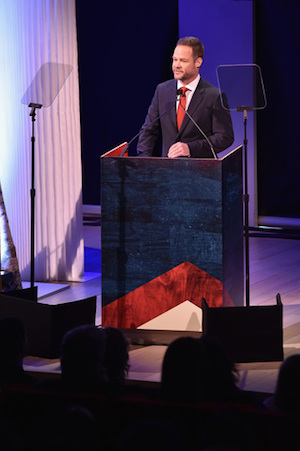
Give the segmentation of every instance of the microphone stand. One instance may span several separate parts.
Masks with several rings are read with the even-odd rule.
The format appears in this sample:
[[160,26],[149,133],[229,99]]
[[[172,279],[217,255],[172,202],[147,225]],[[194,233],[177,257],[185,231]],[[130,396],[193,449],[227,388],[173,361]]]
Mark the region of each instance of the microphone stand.
[[42,105],[43,104],[31,103],[28,106],[31,108],[30,115],[32,119],[32,125],[31,148],[32,157],[31,164],[31,188],[30,192],[31,200],[31,247],[30,245],[31,251],[31,261],[30,282],[30,287],[32,291],[34,287],[34,275],[35,269],[34,265],[35,233],[35,144],[34,125],[36,114],[36,108],[41,109]]
[[[218,159],[211,142],[208,137],[196,122],[188,112],[187,109],[185,109],[181,103],[181,97],[179,97],[178,102],[179,100],[179,105],[185,112],[185,113],[189,119],[190,119],[197,129],[202,135],[205,139],[209,146],[211,151],[214,158],[214,159]],[[177,96],[181,96],[182,92],[182,89],[178,89],[177,92]]]
[[249,264],[249,202],[248,185],[247,162],[247,122],[248,116],[247,112],[254,109],[251,107],[237,107],[236,110],[239,111],[243,111],[244,123],[244,222],[245,250],[245,290],[246,306],[250,306],[250,280],[249,273],[250,275]]
[[[211,142],[207,136],[199,126],[188,112],[189,111],[185,110],[185,113],[195,126],[198,130],[203,136],[209,145],[211,151],[214,158],[214,159],[218,159],[218,158],[215,152]],[[180,101],[180,105],[183,109],[184,108],[181,104],[181,102]]]
[[[172,109],[176,107],[173,104],[172,106],[145,126],[144,128],[147,129],[157,121],[163,117],[172,110]],[[140,129],[138,133],[128,142],[120,154],[120,157],[123,157],[131,144],[136,138],[138,138],[141,133],[142,133],[143,129]],[[178,96],[178,93],[177,94]]]
[[[181,103],[180,98],[178,100],[178,96],[180,96],[182,92],[181,88],[176,90],[177,101],[179,101],[179,104],[181,108],[185,111],[185,113],[205,139],[207,142],[213,155],[214,159],[218,159],[211,142],[207,136],[191,116],[183,106]],[[123,157],[127,151],[132,142],[141,134],[142,130],[140,130],[126,145],[120,154],[120,157]],[[174,108],[173,104],[172,107],[157,117],[144,128],[148,128]]]
[[123,157],[127,151],[132,142],[139,136],[140,132],[136,134],[126,145],[120,154],[120,157]]
[[[126,145],[120,154],[120,157],[123,157],[131,144],[135,139],[139,137],[143,130],[141,129]],[[165,115],[174,108],[174,106],[173,104],[171,108],[170,108],[150,122],[150,124],[145,127],[146,129],[148,128]]]

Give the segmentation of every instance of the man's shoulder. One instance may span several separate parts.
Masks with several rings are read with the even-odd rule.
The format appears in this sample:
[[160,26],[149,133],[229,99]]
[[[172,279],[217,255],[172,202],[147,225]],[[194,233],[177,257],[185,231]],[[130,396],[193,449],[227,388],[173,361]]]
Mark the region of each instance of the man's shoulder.
[[157,87],[158,90],[162,90],[175,89],[176,87],[176,81],[175,79],[172,79],[168,80],[158,84]]
[[219,89],[215,86],[203,78],[201,76],[200,82],[199,80],[198,88],[201,89],[208,89],[214,91],[219,92]]
[[219,88],[218,88],[206,80],[201,77],[201,78],[197,87],[198,92],[203,94],[209,99],[213,99],[217,98],[220,94]]
[[160,101],[165,101],[171,98],[175,98],[176,95],[177,81],[173,79],[172,79],[161,83],[157,85],[155,96]]

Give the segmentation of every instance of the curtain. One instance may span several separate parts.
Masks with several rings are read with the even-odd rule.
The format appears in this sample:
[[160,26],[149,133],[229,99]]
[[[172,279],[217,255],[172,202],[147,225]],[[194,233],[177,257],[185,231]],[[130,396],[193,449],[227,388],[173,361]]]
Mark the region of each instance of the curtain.
[[[35,143],[34,171],[35,178],[35,281],[64,281],[79,280],[84,271],[84,249],[82,225],[82,178],[80,132],[79,90],[75,0],[0,0],[0,81],[1,93],[0,116],[0,179],[12,236],[16,250],[22,280],[30,280],[31,241],[30,236],[31,206],[32,144],[32,129],[34,125]],[[43,64],[48,62],[71,66],[72,70],[51,105],[37,109],[34,124],[30,115],[31,108],[21,100]],[[41,89],[49,89],[46,85]]]

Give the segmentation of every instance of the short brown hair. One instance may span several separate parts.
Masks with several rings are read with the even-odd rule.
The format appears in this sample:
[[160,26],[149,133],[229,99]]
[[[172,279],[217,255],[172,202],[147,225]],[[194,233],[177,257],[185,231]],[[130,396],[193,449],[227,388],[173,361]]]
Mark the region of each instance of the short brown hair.
[[181,38],[177,41],[177,46],[179,45],[183,45],[191,47],[193,51],[193,55],[195,60],[200,57],[203,59],[204,55],[204,47],[200,40],[198,38],[190,36],[185,37]]

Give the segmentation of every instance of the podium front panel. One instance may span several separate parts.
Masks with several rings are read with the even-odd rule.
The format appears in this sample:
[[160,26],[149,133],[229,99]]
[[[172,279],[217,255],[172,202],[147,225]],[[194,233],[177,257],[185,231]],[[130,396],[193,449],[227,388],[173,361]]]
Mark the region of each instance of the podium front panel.
[[222,160],[200,159],[179,159],[131,157],[125,158],[109,157],[101,159],[101,201],[102,223],[101,229],[102,241],[102,304],[105,306],[184,262],[190,262],[222,282],[235,305],[243,305],[243,233],[241,151],[237,151]]

